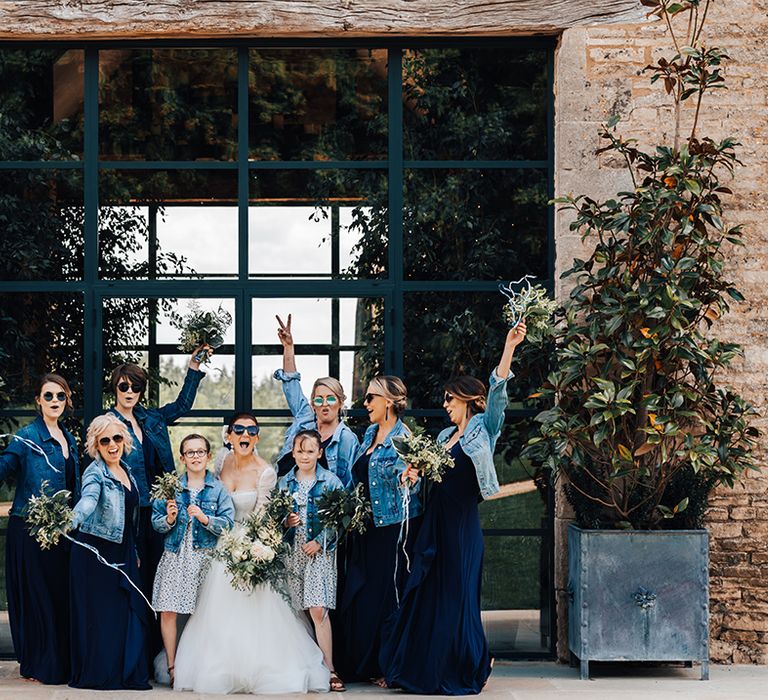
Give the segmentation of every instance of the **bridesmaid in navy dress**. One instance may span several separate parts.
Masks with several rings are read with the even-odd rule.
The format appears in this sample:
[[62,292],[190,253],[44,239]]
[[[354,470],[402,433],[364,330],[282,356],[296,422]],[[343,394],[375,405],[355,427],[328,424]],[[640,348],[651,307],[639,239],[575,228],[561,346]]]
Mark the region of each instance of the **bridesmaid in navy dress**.
[[[507,400],[506,383],[511,376],[510,367],[514,349],[525,337],[525,323],[508,333],[501,360],[491,377],[488,395],[483,382],[472,377],[459,377],[447,383],[443,404],[454,427],[446,428],[437,439],[455,460],[455,467],[446,471],[443,481],[432,486],[420,531],[415,543],[413,565],[403,593],[400,608],[387,620],[379,659],[388,687],[401,688],[410,693],[452,695],[477,694],[482,690],[490,674],[492,663],[481,619],[481,582],[484,547],[477,502],[500,491],[493,463],[493,452],[502,427]],[[418,473],[410,467],[406,475],[416,477]]]
[[420,484],[411,490],[409,534],[405,542],[400,542],[401,522],[403,518],[402,496],[404,473],[407,468],[392,446],[392,438],[410,432],[399,417],[406,407],[407,397],[406,387],[398,377],[379,376],[370,381],[364,401],[371,423],[358,450],[352,471],[354,484],[362,483],[372,506],[373,522],[362,535],[351,534],[347,545],[347,565],[345,575],[340,578],[337,611],[333,618],[334,662],[341,677],[349,681],[369,680],[382,685],[384,676],[378,662],[383,622],[396,608],[407,574],[403,545],[410,552],[421,518]]
[[58,374],[46,374],[39,382],[35,398],[40,415],[16,434],[19,439],[12,439],[7,450],[0,455],[0,481],[15,481],[16,490],[8,524],[6,547],[6,580],[9,620],[14,647],[22,676],[48,684],[65,683],[69,675],[69,544],[63,540],[55,547],[44,551],[29,534],[24,521],[28,498],[40,494],[41,481],[49,481],[49,494],[66,488],[78,499],[80,477],[75,438],[58,423],[65,410],[72,408],[71,391],[65,379]]
[[[79,688],[149,690],[149,667],[146,648],[149,628],[149,608],[140,595],[121,573],[99,562],[93,552],[79,546],[72,546],[70,575],[71,605],[71,686]],[[136,586],[141,586],[136,546],[136,536],[140,501],[136,481],[121,460],[125,450],[131,450],[131,436],[123,423],[111,413],[95,418],[89,427],[86,440],[88,453],[95,461],[84,471],[82,497],[75,507],[74,527],[78,529],[77,540],[97,549],[108,563],[118,564]]]

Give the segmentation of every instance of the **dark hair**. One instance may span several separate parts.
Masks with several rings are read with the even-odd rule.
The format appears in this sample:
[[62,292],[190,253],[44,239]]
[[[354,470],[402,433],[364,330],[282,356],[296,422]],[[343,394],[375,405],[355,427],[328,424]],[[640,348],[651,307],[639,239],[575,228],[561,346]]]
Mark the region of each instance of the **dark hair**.
[[312,440],[316,441],[319,449],[322,449],[322,439],[320,433],[314,429],[308,429],[304,430],[301,430],[294,436],[292,448],[296,448],[297,445],[302,446],[305,440]]
[[143,399],[148,381],[148,375],[145,369],[133,363],[123,363],[114,368],[111,374],[110,381],[111,390],[113,394],[117,395],[117,387],[123,377],[131,383],[142,385],[139,397],[139,402]]
[[50,382],[59,385],[66,395],[66,407],[70,412],[73,411],[73,404],[71,399],[72,393],[68,383],[62,376],[56,373],[47,373],[40,377],[35,394],[36,399],[40,397],[42,393],[42,389],[45,384]]
[[192,440],[197,439],[204,441],[208,453],[212,452],[211,451],[211,446],[209,440],[204,436],[196,433],[192,433],[187,435],[181,440],[179,448],[179,454],[183,456],[185,443]]
[[232,431],[232,428],[236,421],[240,419],[250,419],[258,426],[258,421],[256,417],[252,413],[248,412],[235,412],[229,420],[227,426],[227,431],[228,433]]
[[474,377],[464,375],[450,379],[444,386],[445,391],[451,394],[456,398],[468,403],[470,408],[473,413],[478,413],[486,411],[486,400],[487,392],[485,384],[480,380]]

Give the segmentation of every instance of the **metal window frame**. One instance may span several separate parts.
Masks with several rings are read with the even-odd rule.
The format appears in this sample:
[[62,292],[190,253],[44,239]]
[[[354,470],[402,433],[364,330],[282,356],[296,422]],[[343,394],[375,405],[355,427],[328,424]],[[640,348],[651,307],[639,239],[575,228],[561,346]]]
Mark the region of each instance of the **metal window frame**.
[[[466,292],[496,292],[497,281],[415,281],[404,278],[402,207],[405,169],[533,169],[546,171],[549,198],[554,197],[554,37],[384,38],[368,39],[329,39],[153,40],[45,41],[46,48],[84,49],[84,137],[82,161],[0,161],[0,169],[82,170],[85,219],[83,279],[64,281],[0,281],[0,292],[68,292],[82,295],[84,307],[84,372],[85,395],[82,416],[85,423],[101,412],[104,369],[102,326],[102,304],[107,297],[183,297],[233,298],[235,303],[235,405],[249,410],[251,405],[252,298],[380,297],[383,301],[385,317],[384,369],[388,373],[403,374],[404,315],[405,294],[423,291]],[[412,161],[403,158],[402,55],[406,48],[533,48],[547,51],[547,156],[545,160],[478,161]],[[250,48],[351,48],[387,49],[388,133],[388,159],[373,161],[248,161],[248,69]],[[99,50],[122,48],[197,48],[236,48],[237,66],[238,151],[236,161],[111,161],[99,159]],[[228,170],[237,171],[238,241],[238,270],[236,279],[172,280],[108,280],[99,278],[98,216],[99,212],[99,175],[102,170]],[[256,170],[329,169],[379,169],[388,177],[389,232],[387,277],[383,279],[253,279],[249,274],[249,174]],[[514,653],[509,658],[554,658],[556,646],[554,572],[554,498],[550,489],[548,526],[540,528],[485,530],[485,536],[539,536],[548,551],[549,570],[547,579],[549,610],[549,650]],[[548,278],[542,282],[552,289],[555,271],[554,208],[550,205],[547,212]],[[40,42],[2,42],[0,48],[39,48]],[[441,409],[410,410],[413,416],[442,416]],[[220,417],[228,411],[193,410],[192,416]],[[260,408],[259,416],[286,416],[286,411]],[[510,419],[530,416],[530,409],[509,410]],[[5,410],[0,415],[25,415],[27,411]]]

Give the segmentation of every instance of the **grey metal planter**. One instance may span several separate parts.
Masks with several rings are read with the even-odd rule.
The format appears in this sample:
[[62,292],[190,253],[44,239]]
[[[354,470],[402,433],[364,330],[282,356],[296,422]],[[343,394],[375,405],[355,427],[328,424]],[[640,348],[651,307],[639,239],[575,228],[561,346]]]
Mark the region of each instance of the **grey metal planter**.
[[589,678],[589,661],[666,661],[701,662],[701,680],[708,680],[709,662],[709,543],[707,530],[665,531],[636,531],[584,530],[571,523],[568,530],[569,562],[569,649],[580,660],[582,680]]

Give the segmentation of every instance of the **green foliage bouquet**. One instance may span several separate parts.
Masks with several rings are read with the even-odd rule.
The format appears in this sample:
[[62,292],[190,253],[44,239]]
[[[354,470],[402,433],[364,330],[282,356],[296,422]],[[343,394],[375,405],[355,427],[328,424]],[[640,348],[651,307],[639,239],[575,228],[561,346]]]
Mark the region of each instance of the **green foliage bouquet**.
[[295,504],[292,495],[286,491],[281,490],[277,488],[273,490],[270,501],[266,507],[266,515],[278,524],[282,524],[287,517],[294,511]]
[[[719,386],[716,379],[741,353],[740,345],[711,336],[712,324],[744,297],[727,277],[726,263],[731,247],[744,245],[742,228],[727,224],[722,199],[731,192],[720,180],[738,164],[733,138],[716,141],[696,134],[704,94],[722,86],[721,64],[727,57],[723,51],[702,45],[701,24],[710,2],[643,0],[671,29],[676,52],[670,59],[662,58],[647,69],[675,100],[675,141],[646,152],[615,132],[618,119],[611,119],[601,133],[603,149],[624,161],[633,186],[602,203],[580,194],[555,200],[575,214],[570,228],[595,244],[588,258],[575,260],[563,276],[576,279],[565,311],[566,323],[558,330],[553,368],[542,391],[556,403],[538,415],[538,431],[522,454],[548,466],[564,479],[564,488],[582,528],[682,529],[700,526],[712,487],[733,484],[742,473],[757,466],[754,451],[759,432],[750,422],[755,410],[733,390]],[[681,104],[692,97],[696,103],[689,135],[680,137]],[[687,19],[685,36],[675,36],[672,19],[679,15]]]
[[317,500],[318,515],[323,528],[339,532],[342,539],[347,532],[364,533],[368,525],[372,520],[372,511],[370,501],[364,497],[364,488],[362,484],[357,484],[354,489],[348,491],[344,489],[335,489],[324,492]]
[[176,472],[169,472],[156,477],[150,492],[150,498],[160,500],[174,500],[182,488],[180,478]]
[[[201,345],[206,344],[215,349],[224,344],[224,337],[232,322],[232,315],[219,304],[216,311],[203,311],[197,301],[192,301],[189,307],[189,313],[181,319],[181,334],[179,349],[189,354]],[[208,355],[201,352],[195,359],[202,362],[208,362]]]
[[239,524],[222,535],[214,552],[214,556],[225,564],[233,586],[239,590],[248,591],[262,584],[269,584],[278,592],[285,596],[284,583],[286,560],[291,547],[283,539],[283,527],[264,510],[252,513],[242,525]]
[[71,493],[67,490],[59,490],[52,495],[48,494],[49,481],[43,480],[40,486],[40,495],[29,497],[27,508],[26,519],[30,532],[42,549],[46,550],[57,545],[62,537],[72,528],[73,516],[73,511],[69,504]]
[[[540,285],[530,285],[531,276],[527,275],[519,280],[500,286],[500,290],[507,298],[507,303],[504,309],[504,319],[511,328],[516,328],[519,323],[524,320],[527,327],[526,337],[529,343],[540,345],[554,336],[556,327],[553,319],[559,307],[558,303],[550,297],[546,289]],[[521,288],[514,288],[524,282]]]
[[397,453],[405,463],[417,469],[425,479],[434,482],[441,482],[446,470],[455,466],[454,460],[444,447],[425,434],[417,435],[411,435],[394,437],[391,442]]

